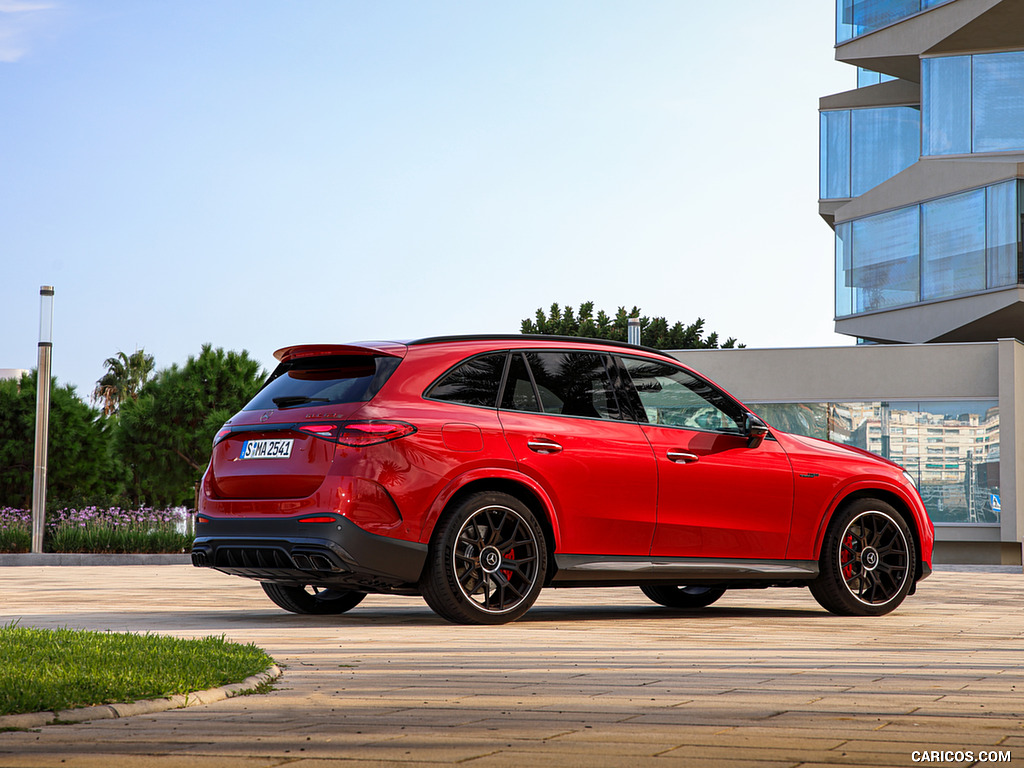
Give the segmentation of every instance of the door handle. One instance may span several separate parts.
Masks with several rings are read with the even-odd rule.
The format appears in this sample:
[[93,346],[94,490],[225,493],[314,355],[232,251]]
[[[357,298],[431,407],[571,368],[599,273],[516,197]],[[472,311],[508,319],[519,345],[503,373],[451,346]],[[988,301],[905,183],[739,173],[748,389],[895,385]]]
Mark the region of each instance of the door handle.
[[527,447],[534,452],[542,454],[552,454],[562,452],[562,446],[553,441],[542,439],[528,440]]
[[669,449],[666,454],[668,459],[676,463],[691,463],[696,462],[700,459],[698,455],[678,450]]

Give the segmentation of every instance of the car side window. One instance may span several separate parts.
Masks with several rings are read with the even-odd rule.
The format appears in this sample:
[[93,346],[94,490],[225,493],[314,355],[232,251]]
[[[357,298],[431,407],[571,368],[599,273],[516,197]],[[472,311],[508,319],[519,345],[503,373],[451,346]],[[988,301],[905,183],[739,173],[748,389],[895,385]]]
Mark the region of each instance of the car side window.
[[508,369],[502,401],[500,407],[504,409],[531,412],[538,412],[542,410],[539,404],[532,380],[522,353],[517,352],[512,354]]
[[620,420],[628,419],[618,401],[609,373],[610,358],[603,354],[570,351],[560,352],[546,352],[533,351],[525,353],[540,401],[540,411],[551,414]]
[[427,398],[463,404],[493,408],[497,407],[498,394],[505,368],[507,353],[501,352],[476,356],[461,363],[438,380],[426,393]]
[[669,364],[647,359],[624,357],[622,361],[642,406],[642,414],[648,423],[705,431],[744,434],[746,414],[737,403],[707,382]]

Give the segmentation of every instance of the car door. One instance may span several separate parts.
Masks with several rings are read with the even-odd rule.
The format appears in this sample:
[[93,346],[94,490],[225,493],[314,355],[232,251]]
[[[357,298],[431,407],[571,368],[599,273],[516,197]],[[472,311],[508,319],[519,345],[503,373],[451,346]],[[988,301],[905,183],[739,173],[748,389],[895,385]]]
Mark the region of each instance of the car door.
[[712,384],[671,363],[623,355],[622,362],[636,398],[642,429],[656,456],[659,487],[656,528],[651,552],[654,556],[777,559],[785,558],[792,516],[793,500],[793,472],[788,458],[779,443],[770,437],[754,448],[748,447],[745,409]]
[[520,470],[537,481],[548,493],[554,505],[560,534],[560,552],[568,554],[647,556],[655,528],[657,479],[654,456],[641,428],[619,402],[621,388],[612,381],[620,373],[607,354],[575,351],[513,351],[498,417]]

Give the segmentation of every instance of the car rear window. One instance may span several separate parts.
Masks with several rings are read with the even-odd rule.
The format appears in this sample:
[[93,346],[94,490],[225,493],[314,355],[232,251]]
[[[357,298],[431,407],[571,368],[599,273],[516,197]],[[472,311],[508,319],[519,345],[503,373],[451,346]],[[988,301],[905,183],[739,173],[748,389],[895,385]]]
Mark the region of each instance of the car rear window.
[[278,409],[309,405],[325,405],[368,401],[373,398],[402,361],[398,357],[382,356],[350,355],[301,358],[280,364],[263,388],[244,409],[248,411]]

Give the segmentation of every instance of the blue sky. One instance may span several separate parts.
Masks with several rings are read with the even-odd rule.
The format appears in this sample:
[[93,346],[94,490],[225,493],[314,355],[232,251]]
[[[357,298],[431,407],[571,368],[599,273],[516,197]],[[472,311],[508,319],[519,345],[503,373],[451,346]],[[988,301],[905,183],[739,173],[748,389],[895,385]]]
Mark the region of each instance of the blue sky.
[[86,396],[102,373],[104,358],[144,347],[162,368],[198,353],[203,343],[247,351],[270,368],[274,349],[293,343],[515,331],[537,307],[594,300],[599,308],[640,305],[647,314],[687,321],[704,316],[709,329],[759,347],[849,344],[832,330],[832,235],[817,213],[817,98],[855,86],[855,69],[833,62],[834,5],[820,0],[768,4],[743,0],[723,5],[689,0],[519,0],[515,2],[187,0],[183,2],[0,0],[0,369],[35,366],[40,285],[55,285],[54,374]]

